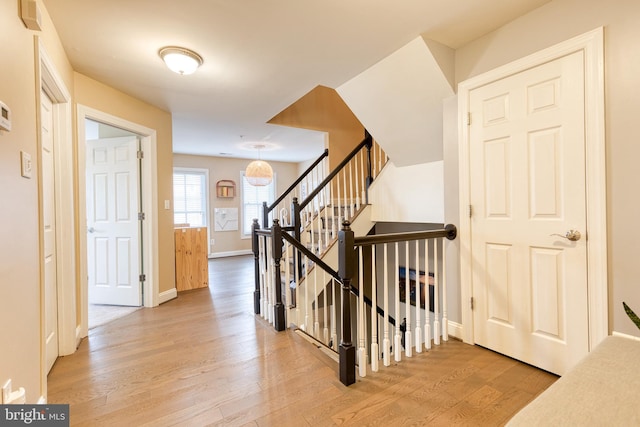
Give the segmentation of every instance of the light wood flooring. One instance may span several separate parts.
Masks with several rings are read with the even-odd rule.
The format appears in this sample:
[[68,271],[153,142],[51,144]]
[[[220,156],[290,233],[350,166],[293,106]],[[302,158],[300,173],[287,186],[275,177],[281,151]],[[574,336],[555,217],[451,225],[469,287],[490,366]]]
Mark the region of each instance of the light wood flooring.
[[353,386],[345,387],[337,380],[337,363],[292,331],[278,333],[263,320],[253,314],[253,266],[251,256],[210,260],[210,288],[181,292],[178,298],[155,308],[138,310],[127,316],[92,330],[75,354],[58,359],[48,378],[48,402],[70,404],[71,425],[103,426],[203,426],[207,425],[290,426],[374,425],[379,426],[413,425],[446,426],[452,425],[501,426],[521,408],[556,380],[556,376],[484,349],[452,340],[438,347],[358,380]]

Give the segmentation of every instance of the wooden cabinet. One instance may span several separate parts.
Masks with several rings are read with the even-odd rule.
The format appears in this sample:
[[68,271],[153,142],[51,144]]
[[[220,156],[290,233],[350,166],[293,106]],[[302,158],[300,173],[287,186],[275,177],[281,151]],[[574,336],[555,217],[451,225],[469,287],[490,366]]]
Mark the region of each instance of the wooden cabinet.
[[174,230],[175,244],[176,284],[177,291],[182,291],[206,287],[208,286],[208,263],[207,228],[201,227],[199,228],[178,228]]

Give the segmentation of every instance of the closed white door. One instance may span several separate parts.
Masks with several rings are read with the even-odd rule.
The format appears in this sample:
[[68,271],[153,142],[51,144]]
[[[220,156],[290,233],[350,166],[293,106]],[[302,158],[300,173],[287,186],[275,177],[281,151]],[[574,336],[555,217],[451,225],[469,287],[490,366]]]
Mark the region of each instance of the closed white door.
[[140,306],[142,301],[140,277],[140,231],[138,215],[139,207],[139,179],[137,154],[138,150],[138,141],[136,137],[122,137],[87,141],[86,160],[87,214],[87,257],[89,292],[89,302],[93,304]]
[[41,95],[41,145],[42,179],[42,218],[44,286],[45,345],[47,373],[50,371],[58,356],[58,306],[57,283],[56,230],[55,197],[55,170],[53,129],[54,123],[52,110],[53,106],[52,101],[46,93],[42,90]]
[[[474,314],[474,337],[475,343],[558,374],[563,374],[588,352],[588,330],[585,181],[584,86],[583,52],[578,52],[470,91],[470,193],[472,209],[471,224]],[[570,238],[562,237],[577,230]]]

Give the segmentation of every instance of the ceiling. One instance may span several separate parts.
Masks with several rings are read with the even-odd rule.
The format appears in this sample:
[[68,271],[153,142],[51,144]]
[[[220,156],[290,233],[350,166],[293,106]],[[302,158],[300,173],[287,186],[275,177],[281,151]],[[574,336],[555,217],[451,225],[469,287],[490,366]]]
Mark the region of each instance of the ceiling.
[[[261,151],[261,157],[268,160],[301,161],[316,157],[324,148],[324,137],[322,133],[267,124],[267,121],[318,85],[336,88],[421,35],[455,49],[550,1],[546,0],[321,0],[43,0],[56,27],[71,64],[76,71],[170,112],[173,118],[173,151],[179,153],[246,158],[256,157],[255,144],[267,144],[269,149]],[[203,66],[193,75],[181,76],[168,70],[158,55],[159,48],[170,45],[181,46],[194,50],[204,58]]]

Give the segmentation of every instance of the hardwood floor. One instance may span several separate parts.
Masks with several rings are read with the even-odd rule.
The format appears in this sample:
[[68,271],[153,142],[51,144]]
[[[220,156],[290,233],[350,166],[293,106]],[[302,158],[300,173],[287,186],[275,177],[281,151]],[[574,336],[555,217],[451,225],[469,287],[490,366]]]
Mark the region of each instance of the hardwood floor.
[[75,354],[58,359],[48,378],[48,402],[70,404],[71,425],[102,426],[194,426],[217,425],[257,426],[408,425],[456,425],[493,426],[502,425],[521,408],[556,380],[556,376],[484,349],[452,340],[438,347],[358,380],[354,385],[345,388],[337,379],[337,363],[292,331],[278,333],[264,321],[253,314],[253,266],[251,256],[210,260],[210,288],[181,292],[178,298],[155,308],[139,310],[110,324],[92,329]]

